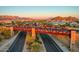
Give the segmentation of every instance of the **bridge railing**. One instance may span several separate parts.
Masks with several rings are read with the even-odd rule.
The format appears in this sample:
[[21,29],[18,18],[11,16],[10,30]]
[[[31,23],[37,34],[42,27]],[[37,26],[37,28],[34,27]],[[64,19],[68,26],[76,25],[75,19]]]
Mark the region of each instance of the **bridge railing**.
[[[61,29],[48,27],[35,27],[36,31],[36,32],[41,33],[52,33],[50,34],[54,33],[61,34],[65,34],[69,35],[70,34],[70,30],[65,29]],[[30,31],[31,33],[32,27],[30,26],[14,26],[13,29],[15,30],[26,31]]]

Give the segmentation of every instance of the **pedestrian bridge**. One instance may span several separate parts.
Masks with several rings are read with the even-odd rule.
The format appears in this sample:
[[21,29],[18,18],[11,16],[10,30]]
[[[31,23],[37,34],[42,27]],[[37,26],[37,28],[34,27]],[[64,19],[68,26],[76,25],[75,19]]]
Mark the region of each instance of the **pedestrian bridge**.
[[38,27],[24,26],[9,26],[5,28],[11,30],[11,34],[13,31],[14,30],[27,32],[31,32],[32,34],[32,30],[34,27],[35,31],[34,29],[35,33],[47,34],[51,34],[62,35],[66,35],[70,37],[70,47],[71,51],[72,51],[75,45],[75,43],[77,39],[78,35],[77,36],[77,31],[72,29],[66,29],[68,28],[61,29],[48,27]]
[[[39,27],[35,27],[35,32],[37,33],[50,34],[57,34],[66,35],[70,35],[70,30],[64,29],[51,28],[47,28]],[[13,27],[13,30],[23,31],[27,32],[31,32],[32,31],[32,27]]]

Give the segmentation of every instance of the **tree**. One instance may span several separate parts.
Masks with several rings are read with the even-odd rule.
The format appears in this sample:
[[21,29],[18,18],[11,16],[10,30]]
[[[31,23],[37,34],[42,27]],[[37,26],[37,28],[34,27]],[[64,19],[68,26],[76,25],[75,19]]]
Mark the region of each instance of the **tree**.
[[15,22],[14,21],[10,22],[13,24],[11,25],[15,25]]
[[0,23],[0,26],[3,26],[3,23]]
[[36,52],[40,51],[40,49],[41,45],[37,42],[35,42],[31,44],[31,50],[32,52]]
[[76,22],[79,23],[79,19],[77,19]]
[[23,25],[21,21],[16,21],[15,24],[16,22],[17,26],[19,26]]

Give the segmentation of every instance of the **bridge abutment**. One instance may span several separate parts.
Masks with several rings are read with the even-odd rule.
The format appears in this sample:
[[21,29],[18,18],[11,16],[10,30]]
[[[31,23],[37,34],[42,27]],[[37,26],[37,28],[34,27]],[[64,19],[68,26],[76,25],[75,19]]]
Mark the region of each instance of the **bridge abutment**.
[[32,39],[36,40],[34,39],[36,39],[36,35],[35,28],[32,28]]
[[78,35],[77,37],[77,32],[75,31],[71,31],[71,35],[70,44],[70,50],[73,51],[75,50],[76,42]]

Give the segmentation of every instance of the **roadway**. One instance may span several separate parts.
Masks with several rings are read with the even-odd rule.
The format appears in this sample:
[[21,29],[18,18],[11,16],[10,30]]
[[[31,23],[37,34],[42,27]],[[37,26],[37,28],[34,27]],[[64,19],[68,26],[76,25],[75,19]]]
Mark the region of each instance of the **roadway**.
[[[22,52],[23,50],[25,40],[26,34],[27,33],[21,32],[19,34],[13,43],[7,51],[8,52]],[[62,52],[62,51],[59,46],[55,43],[49,35],[45,34],[40,34],[41,37],[47,52]]]
[[7,51],[8,52],[22,52],[24,45],[26,34],[27,33],[21,32],[20,31],[19,35],[18,35],[13,43]]
[[41,37],[45,47],[47,52],[63,52],[60,48],[53,40],[49,35],[45,34],[40,34]]

